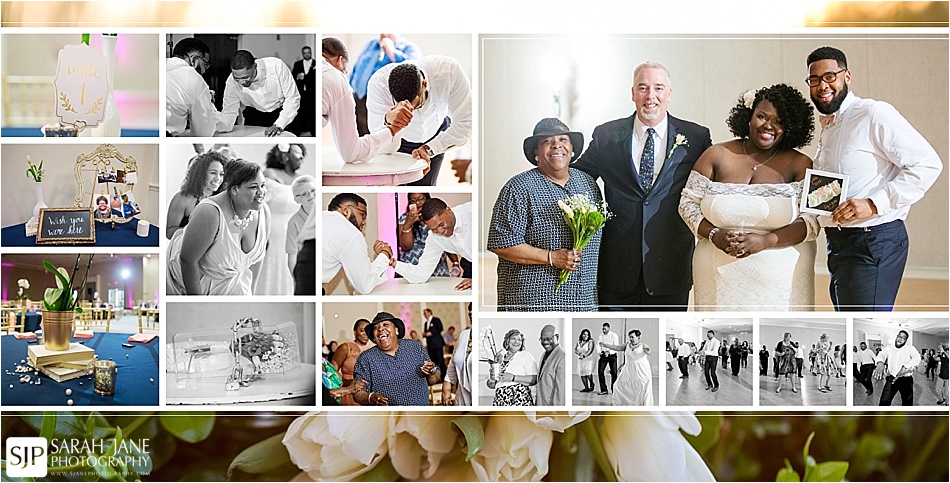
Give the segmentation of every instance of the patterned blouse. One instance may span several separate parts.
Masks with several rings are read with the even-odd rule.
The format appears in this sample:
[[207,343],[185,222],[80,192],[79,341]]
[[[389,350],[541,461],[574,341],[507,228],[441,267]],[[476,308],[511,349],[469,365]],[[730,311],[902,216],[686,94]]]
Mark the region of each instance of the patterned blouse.
[[[488,250],[508,248],[525,243],[546,250],[571,249],[573,241],[571,232],[556,201],[578,194],[587,194],[595,204],[603,201],[600,189],[588,174],[569,167],[569,178],[564,188],[555,184],[535,168],[512,177],[501,190],[493,209],[487,245]],[[584,249],[580,266],[555,293],[560,269],[546,264],[519,264],[499,257],[497,271],[498,311],[593,311],[597,309],[596,291],[598,258],[602,232],[598,232]]]

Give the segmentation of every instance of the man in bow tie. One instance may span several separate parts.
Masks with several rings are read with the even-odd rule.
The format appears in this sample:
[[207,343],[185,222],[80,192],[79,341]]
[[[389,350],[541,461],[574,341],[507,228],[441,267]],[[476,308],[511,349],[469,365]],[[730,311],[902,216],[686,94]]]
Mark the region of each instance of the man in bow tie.
[[812,100],[819,112],[822,129],[814,165],[816,169],[849,175],[847,199],[834,210],[830,217],[822,217],[825,229],[828,245],[828,267],[831,275],[830,294],[836,310],[871,311],[891,311],[894,305],[908,255],[908,238],[904,223],[911,205],[921,199],[940,174],[943,165],[934,149],[893,106],[885,102],[859,98],[850,91],[851,75],[844,52],[832,47],[820,47],[807,56],[808,76],[806,80]]

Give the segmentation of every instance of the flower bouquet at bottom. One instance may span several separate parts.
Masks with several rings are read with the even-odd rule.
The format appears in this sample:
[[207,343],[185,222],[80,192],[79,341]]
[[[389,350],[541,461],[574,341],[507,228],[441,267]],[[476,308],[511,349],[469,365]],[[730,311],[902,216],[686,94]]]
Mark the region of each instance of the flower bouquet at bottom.
[[[585,194],[578,194],[557,201],[557,205],[564,213],[564,219],[571,230],[573,241],[573,249],[583,250],[594,236],[613,215],[609,210],[606,202],[596,203],[590,200],[589,196]],[[555,294],[562,284],[566,282],[572,271],[562,268],[555,290]]]

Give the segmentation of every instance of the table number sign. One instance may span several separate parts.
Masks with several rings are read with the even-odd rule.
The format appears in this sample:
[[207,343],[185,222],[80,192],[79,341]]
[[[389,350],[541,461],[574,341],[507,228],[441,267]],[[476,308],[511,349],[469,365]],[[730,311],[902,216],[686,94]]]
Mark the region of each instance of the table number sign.
[[103,53],[85,44],[67,45],[59,51],[56,76],[54,80],[56,95],[56,114],[63,124],[73,125],[80,129],[97,126],[105,119],[106,105],[112,87],[108,80],[109,59]]

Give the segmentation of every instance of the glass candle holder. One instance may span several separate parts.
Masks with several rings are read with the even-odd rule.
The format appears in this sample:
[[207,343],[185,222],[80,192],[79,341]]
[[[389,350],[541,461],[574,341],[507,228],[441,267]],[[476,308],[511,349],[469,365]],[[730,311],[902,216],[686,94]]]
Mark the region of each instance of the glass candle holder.
[[116,363],[113,361],[104,360],[95,362],[94,373],[94,389],[95,393],[102,395],[110,396],[114,394],[116,382],[117,370]]

